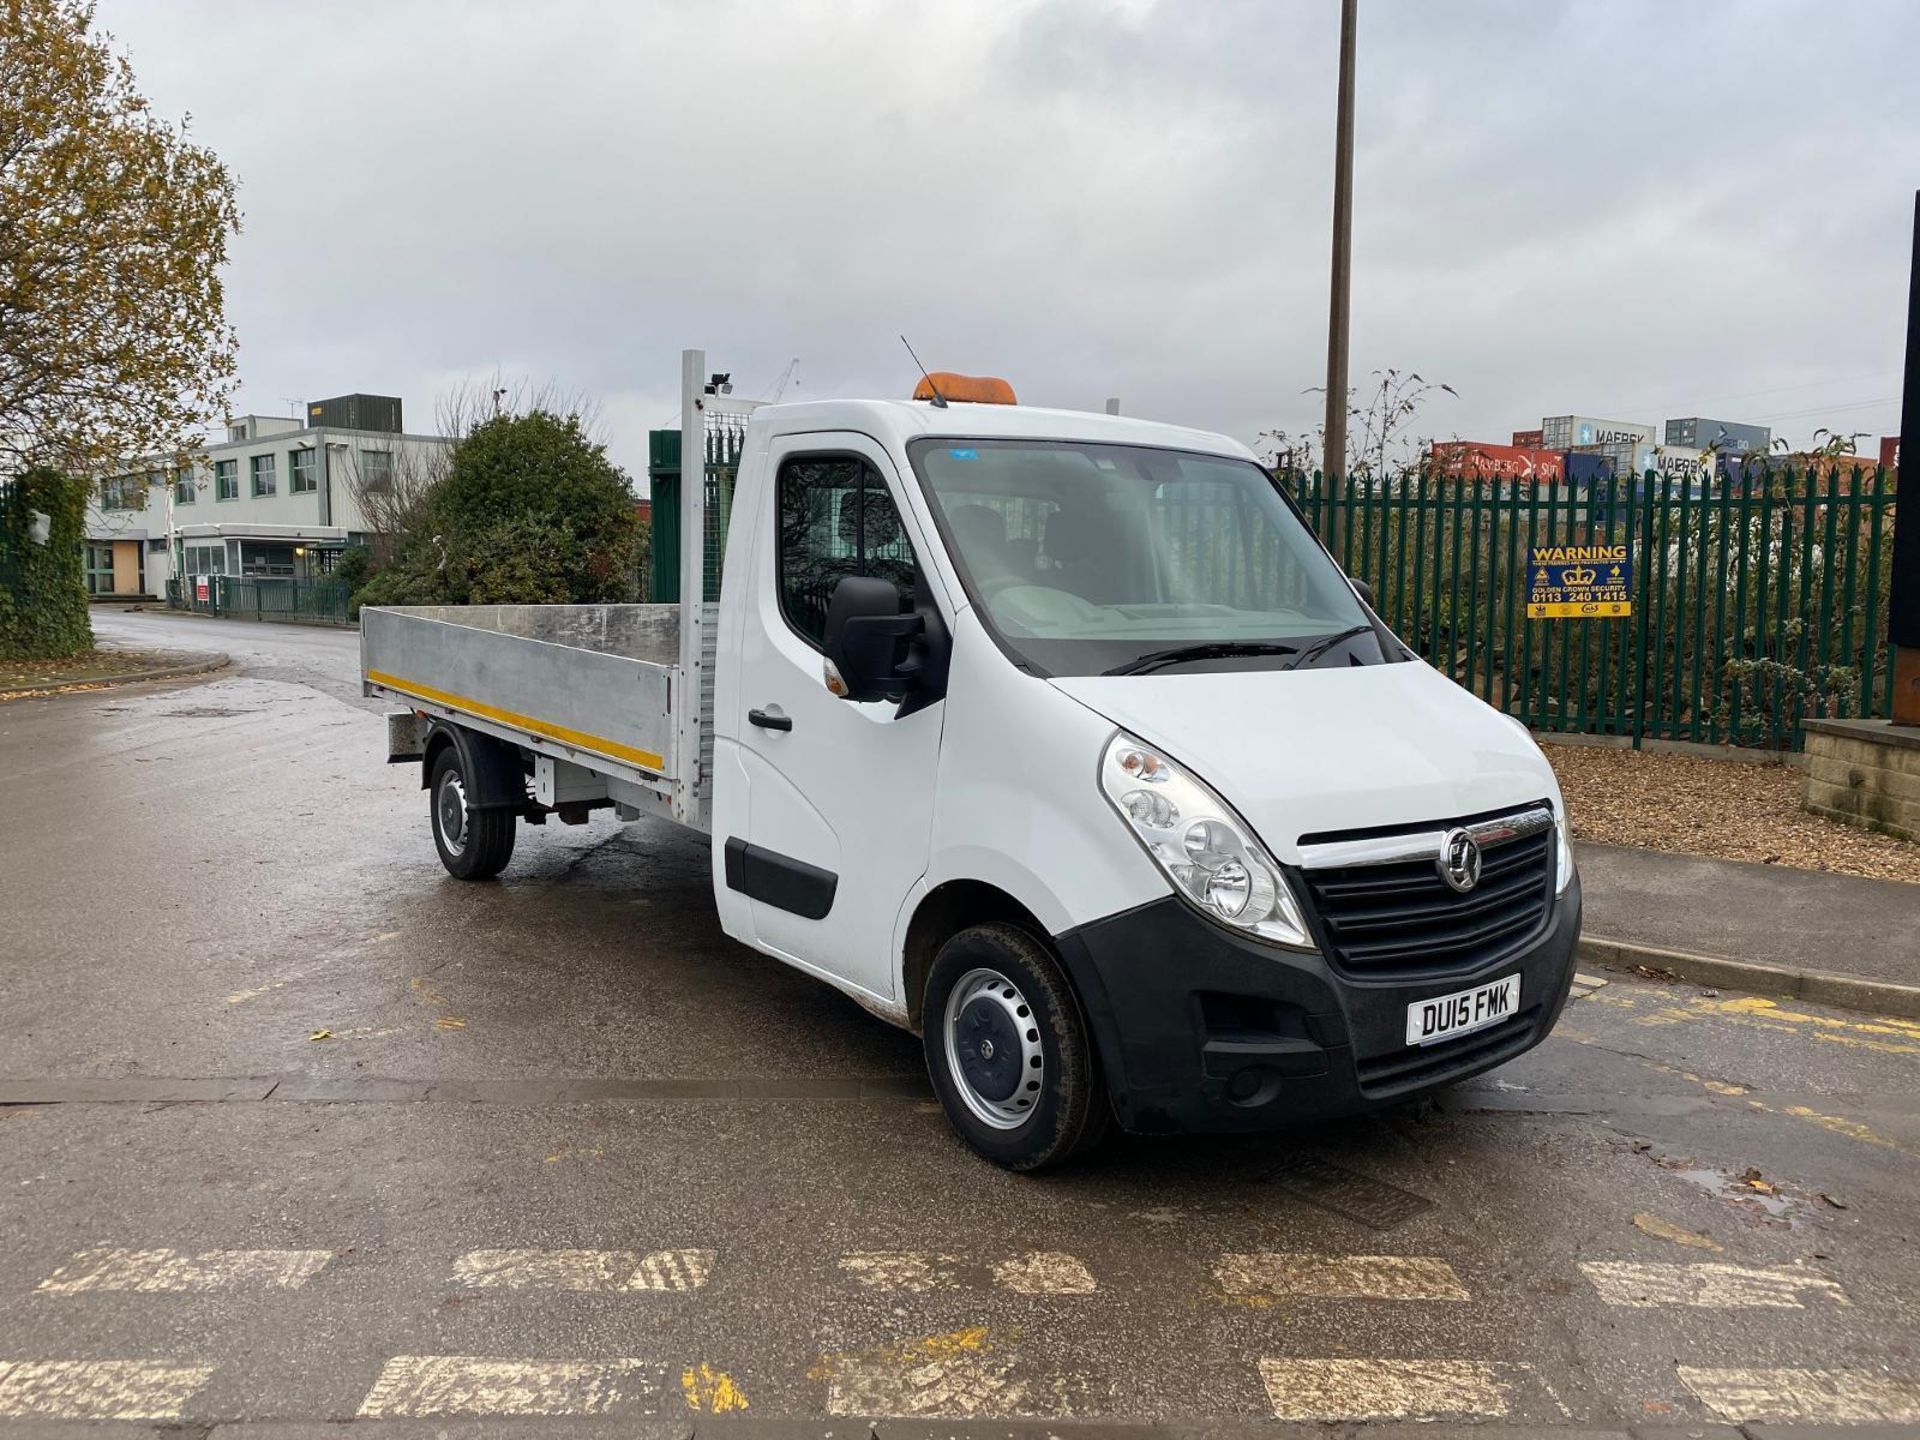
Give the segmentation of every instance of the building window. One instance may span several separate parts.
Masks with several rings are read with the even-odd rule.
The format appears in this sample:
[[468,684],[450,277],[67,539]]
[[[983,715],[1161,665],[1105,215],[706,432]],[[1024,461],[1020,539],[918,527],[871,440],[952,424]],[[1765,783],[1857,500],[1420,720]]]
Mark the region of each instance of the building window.
[[251,493],[255,498],[275,495],[277,488],[274,453],[250,456]]
[[778,558],[781,607],[790,625],[813,645],[823,648],[829,600],[839,580],[850,575],[878,576],[893,582],[906,598],[914,593],[918,565],[885,482],[858,457],[834,456],[789,458],[781,467],[776,485],[779,510]]
[[87,592],[92,595],[109,595],[114,593],[113,562],[113,550],[110,542],[90,542],[85,544],[85,577]]
[[197,499],[197,488],[194,481],[194,474],[191,466],[182,466],[176,472],[174,483],[174,503],[182,505],[195,503]]
[[226,548],[223,542],[210,544],[190,544],[185,547],[185,568],[187,574],[226,574]]
[[312,493],[318,490],[318,451],[311,448],[291,450],[288,454],[289,493]]
[[223,459],[214,462],[216,501],[236,500],[239,495],[237,459]]
[[144,508],[144,482],[142,477],[134,475],[111,476],[104,480],[101,487],[101,506],[102,510],[127,511]]
[[358,456],[363,487],[367,491],[383,493],[390,489],[392,474],[392,452],[380,450],[362,450]]

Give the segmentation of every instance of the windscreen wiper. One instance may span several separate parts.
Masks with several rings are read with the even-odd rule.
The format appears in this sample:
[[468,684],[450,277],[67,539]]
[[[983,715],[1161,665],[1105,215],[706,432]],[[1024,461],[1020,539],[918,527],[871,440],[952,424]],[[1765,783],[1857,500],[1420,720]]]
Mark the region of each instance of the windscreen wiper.
[[1101,672],[1107,676],[1145,673],[1169,665],[1191,661],[1248,656],[1293,655],[1299,651],[1299,646],[1272,642],[1234,642],[1215,641],[1200,643],[1148,653],[1124,664]]
[[1303,651],[1298,656],[1286,669],[1302,668],[1341,643],[1375,631],[1372,623],[1364,623],[1325,637]]

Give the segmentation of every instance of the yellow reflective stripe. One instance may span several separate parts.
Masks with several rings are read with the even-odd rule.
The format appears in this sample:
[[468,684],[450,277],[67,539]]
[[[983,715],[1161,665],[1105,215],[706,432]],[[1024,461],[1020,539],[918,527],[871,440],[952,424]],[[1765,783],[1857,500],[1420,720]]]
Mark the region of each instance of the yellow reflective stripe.
[[453,693],[439,690],[380,671],[368,670],[365,677],[371,682],[422,699],[514,727],[524,729],[570,746],[628,762],[655,772],[664,772],[664,757],[608,739],[567,728]]

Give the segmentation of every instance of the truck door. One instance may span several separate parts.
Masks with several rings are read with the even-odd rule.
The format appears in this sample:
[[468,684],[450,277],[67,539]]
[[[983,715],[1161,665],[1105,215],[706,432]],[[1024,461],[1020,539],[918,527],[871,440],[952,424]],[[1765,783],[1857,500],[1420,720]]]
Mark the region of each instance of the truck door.
[[777,438],[768,457],[772,484],[760,510],[751,601],[741,632],[738,733],[740,761],[747,782],[746,835],[722,835],[725,884],[748,895],[757,941],[787,959],[897,1004],[892,941],[901,904],[926,867],[944,703],[898,718],[891,702],[855,703],[836,697],[825,686],[823,641],[828,603],[838,580],[847,575],[880,576],[911,596],[926,545],[900,498],[901,479],[884,448],[862,435],[839,433]]

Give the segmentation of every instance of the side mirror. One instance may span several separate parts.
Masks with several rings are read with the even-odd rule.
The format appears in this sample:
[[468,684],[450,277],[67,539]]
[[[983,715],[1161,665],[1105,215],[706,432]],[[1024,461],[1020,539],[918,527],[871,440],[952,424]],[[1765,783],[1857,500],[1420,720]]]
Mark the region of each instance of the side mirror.
[[1371,609],[1376,609],[1374,594],[1370,585],[1365,581],[1349,577],[1349,582],[1352,588],[1366,605]]
[[901,593],[891,582],[877,577],[845,576],[836,584],[828,606],[825,640],[826,657],[844,684],[843,698],[856,701],[901,700],[908,689],[908,673],[904,668],[912,639],[922,630],[924,622],[917,614],[903,613]]

